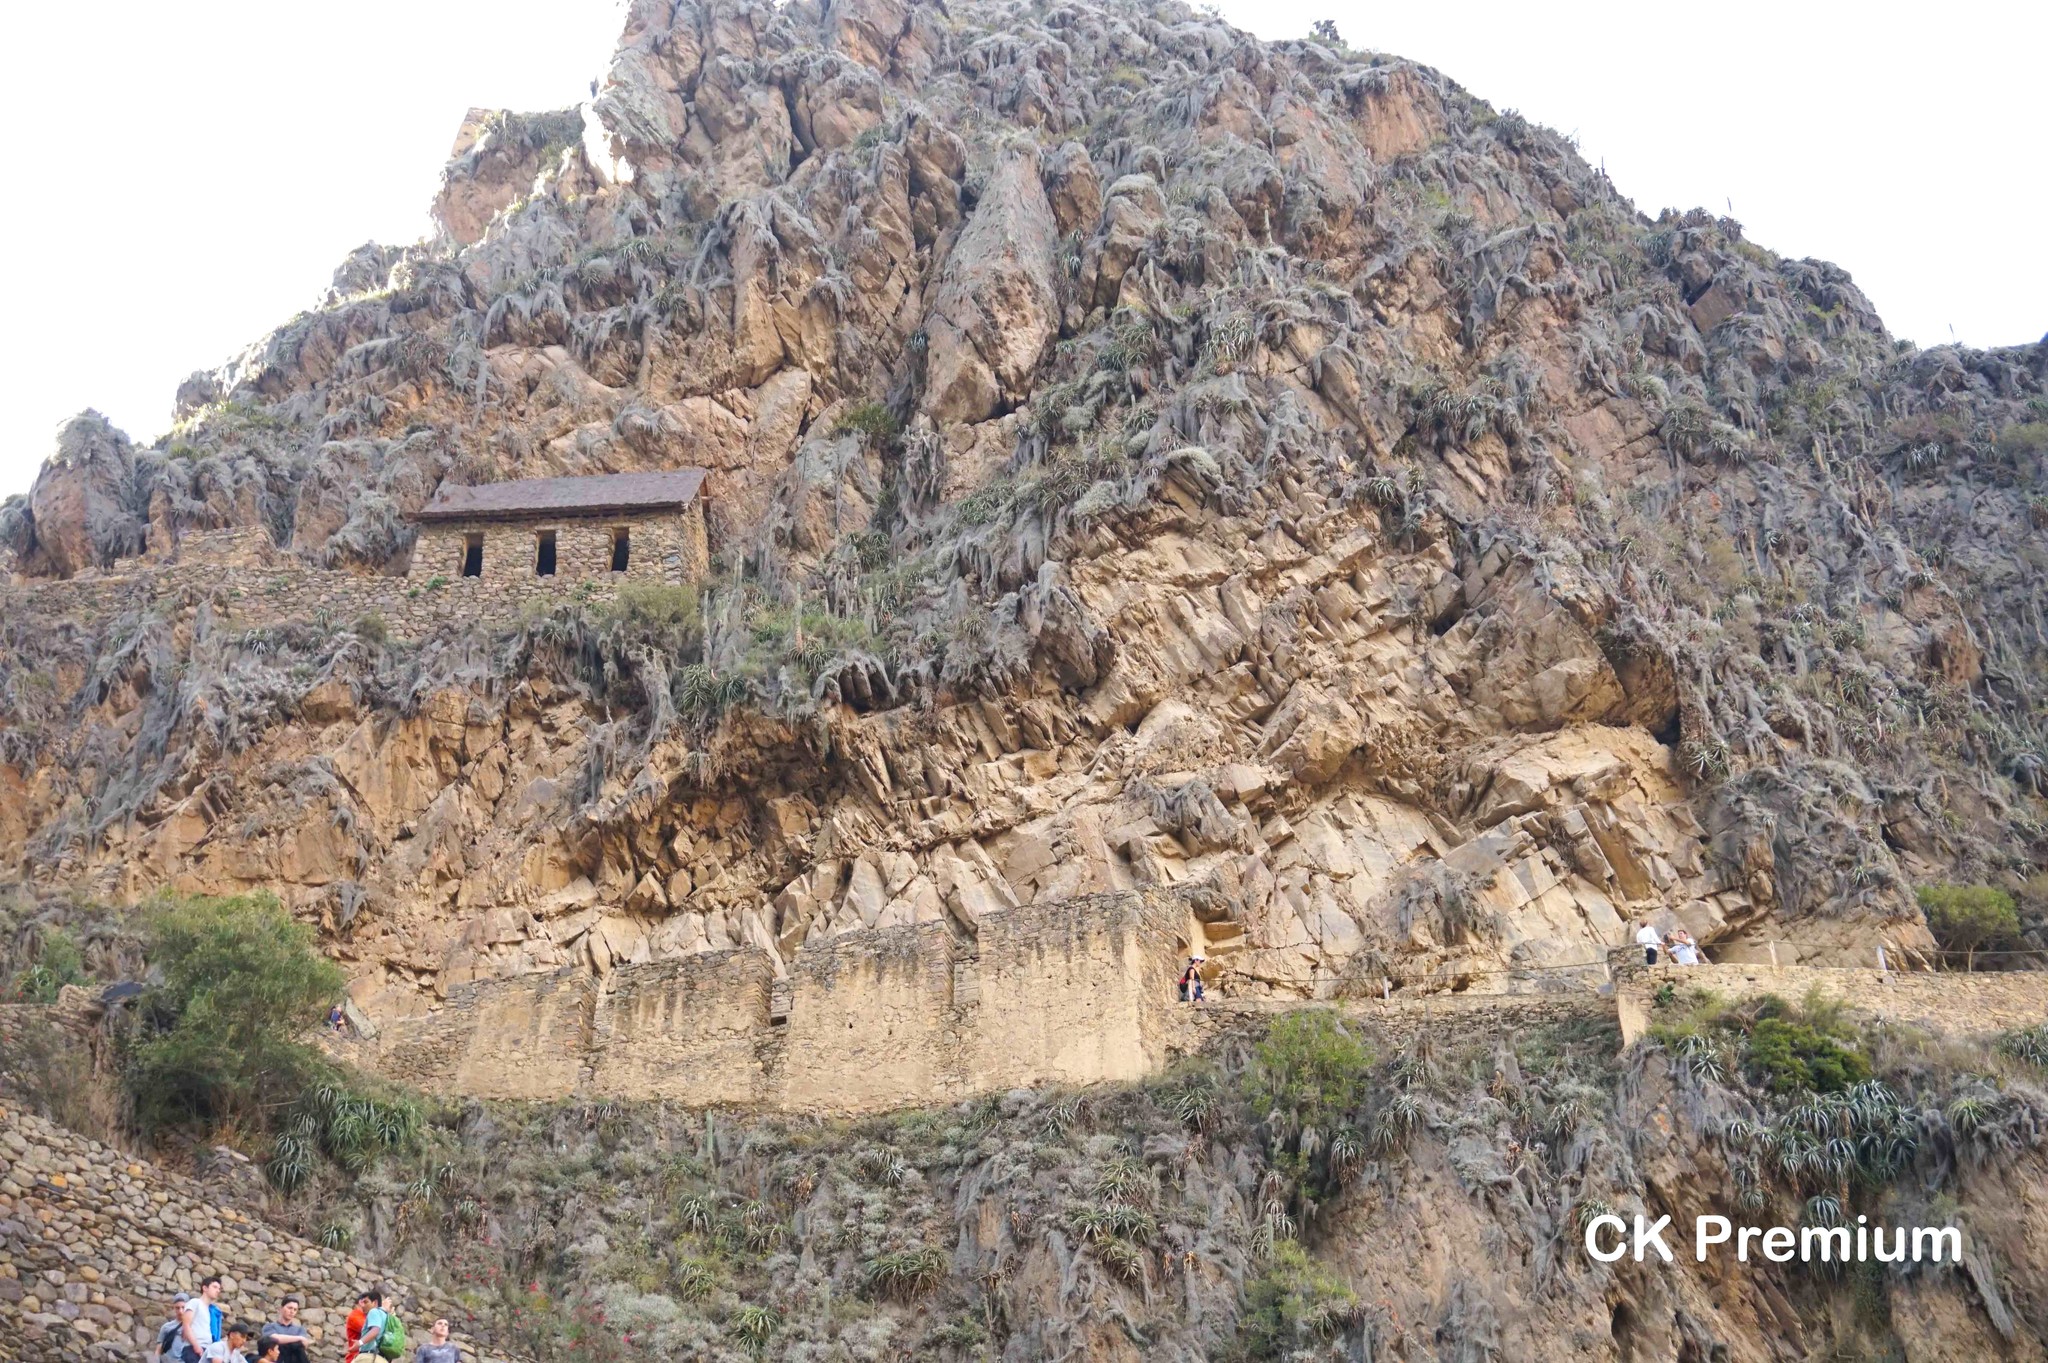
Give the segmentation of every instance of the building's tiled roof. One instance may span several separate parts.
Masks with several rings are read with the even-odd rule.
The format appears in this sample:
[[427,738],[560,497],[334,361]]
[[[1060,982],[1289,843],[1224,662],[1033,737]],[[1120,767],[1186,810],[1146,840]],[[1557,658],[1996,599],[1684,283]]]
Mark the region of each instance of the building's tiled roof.
[[697,496],[707,472],[702,467],[663,471],[517,480],[470,486],[442,485],[428,505],[416,512],[416,521],[474,520],[551,515],[588,516],[630,511],[646,511],[685,507]]

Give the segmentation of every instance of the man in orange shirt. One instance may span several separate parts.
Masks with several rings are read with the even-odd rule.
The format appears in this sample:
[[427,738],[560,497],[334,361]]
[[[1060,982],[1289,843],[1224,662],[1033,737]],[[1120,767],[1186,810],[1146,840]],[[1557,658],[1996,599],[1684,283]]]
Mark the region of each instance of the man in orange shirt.
[[372,1295],[366,1291],[359,1293],[353,1310],[347,1318],[345,1323],[346,1363],[356,1363],[361,1338],[372,1301]]

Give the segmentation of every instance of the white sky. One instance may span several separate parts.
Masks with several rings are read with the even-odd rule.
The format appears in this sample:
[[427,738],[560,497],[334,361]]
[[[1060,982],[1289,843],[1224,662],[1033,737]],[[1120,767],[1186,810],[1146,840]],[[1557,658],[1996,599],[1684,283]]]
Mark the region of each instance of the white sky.
[[[344,254],[365,240],[415,240],[460,116],[467,107],[562,108],[585,96],[618,31],[611,0],[354,0],[285,5],[273,0],[102,0],[92,5],[24,5],[0,47],[0,124],[14,129],[0,252],[15,274],[0,335],[0,496],[26,488],[66,417],[93,405],[145,442],[167,426],[174,387],[314,302]],[[1894,23],[1881,6],[1735,0],[1704,8],[1568,1],[1359,7],[1316,0],[1224,0],[1224,16],[1267,37],[1301,36],[1315,18],[1331,17],[1349,42],[1437,65],[1478,96],[1571,135],[1647,213],[1666,205],[1734,212],[1752,239],[1788,255],[1817,255],[1847,266],[1897,333],[1923,343],[2028,344],[2048,330],[2048,272],[2038,252],[2048,201],[2035,81],[2048,41],[2048,5],[1959,0]]]

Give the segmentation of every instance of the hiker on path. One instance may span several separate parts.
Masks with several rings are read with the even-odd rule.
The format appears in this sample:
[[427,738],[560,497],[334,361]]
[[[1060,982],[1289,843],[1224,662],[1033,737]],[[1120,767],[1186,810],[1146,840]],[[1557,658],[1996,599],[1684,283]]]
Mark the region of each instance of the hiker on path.
[[450,1338],[450,1323],[445,1317],[434,1321],[428,1342],[421,1344],[416,1352],[416,1363],[459,1363],[459,1350]]
[[358,1293],[354,1309],[345,1320],[345,1336],[346,1348],[345,1363],[355,1363],[362,1350],[361,1339],[365,1326],[367,1314],[373,1304],[373,1294],[367,1290]]
[[1674,963],[1682,967],[1699,966],[1701,960],[1697,946],[1688,931],[1680,930],[1673,934],[1670,949]]
[[359,1344],[359,1357],[367,1358],[376,1356],[379,1352],[378,1342],[389,1318],[384,1306],[385,1298],[381,1289],[372,1288],[367,1294],[369,1301]]
[[176,1294],[172,1314],[158,1330],[156,1353],[153,1358],[157,1360],[174,1360],[182,1357],[183,1345],[182,1336],[182,1308],[191,1298],[191,1294],[183,1291]]
[[201,1356],[201,1363],[246,1363],[242,1350],[252,1332],[247,1325],[240,1323],[226,1325],[224,1337],[211,1344]]
[[1635,941],[1645,949],[1645,965],[1654,966],[1658,963],[1658,954],[1664,943],[1661,935],[1648,919],[1640,919]]
[[1198,954],[1190,957],[1178,983],[1179,998],[1181,1002],[1198,1003],[1204,999],[1204,986],[1200,970],[1206,959]]
[[279,1307],[276,1319],[264,1326],[259,1338],[274,1341],[279,1345],[282,1363],[311,1363],[308,1353],[312,1340],[306,1328],[298,1320],[301,1303],[297,1296],[285,1296]]
[[202,1282],[200,1293],[178,1304],[181,1346],[176,1354],[182,1363],[199,1363],[209,1349],[217,1342],[219,1313],[217,1303],[221,1294],[221,1279],[211,1275]]

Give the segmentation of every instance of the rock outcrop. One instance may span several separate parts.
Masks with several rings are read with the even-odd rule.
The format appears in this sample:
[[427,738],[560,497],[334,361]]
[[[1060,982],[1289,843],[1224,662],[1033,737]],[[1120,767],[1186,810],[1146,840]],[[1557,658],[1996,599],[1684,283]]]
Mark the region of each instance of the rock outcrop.
[[[1705,212],[1642,217],[1566,141],[1416,65],[1316,41],[1262,43],[1181,6],[636,3],[594,99],[572,113],[467,117],[425,242],[352,253],[325,302],[182,389],[179,431],[148,450],[81,416],[31,494],[0,511],[9,574],[0,656],[0,860],[22,878],[108,896],[271,888],[322,931],[367,1019],[416,1017],[474,982],[759,947],[776,975],[845,935],[944,923],[966,953],[988,915],[1098,892],[1172,890],[1226,987],[1251,995],[1494,987],[1593,964],[1645,913],[1728,952],[1824,960],[1932,950],[1912,887],[1943,878],[2023,885],[2048,857],[2041,702],[2048,348],[1915,350],[1894,341],[1843,271],[1774,255]],[[688,601],[536,591],[477,614],[404,607],[414,512],[442,481],[680,466],[707,467],[715,572]],[[322,570],[295,616],[283,576],[252,601],[254,564]]]

